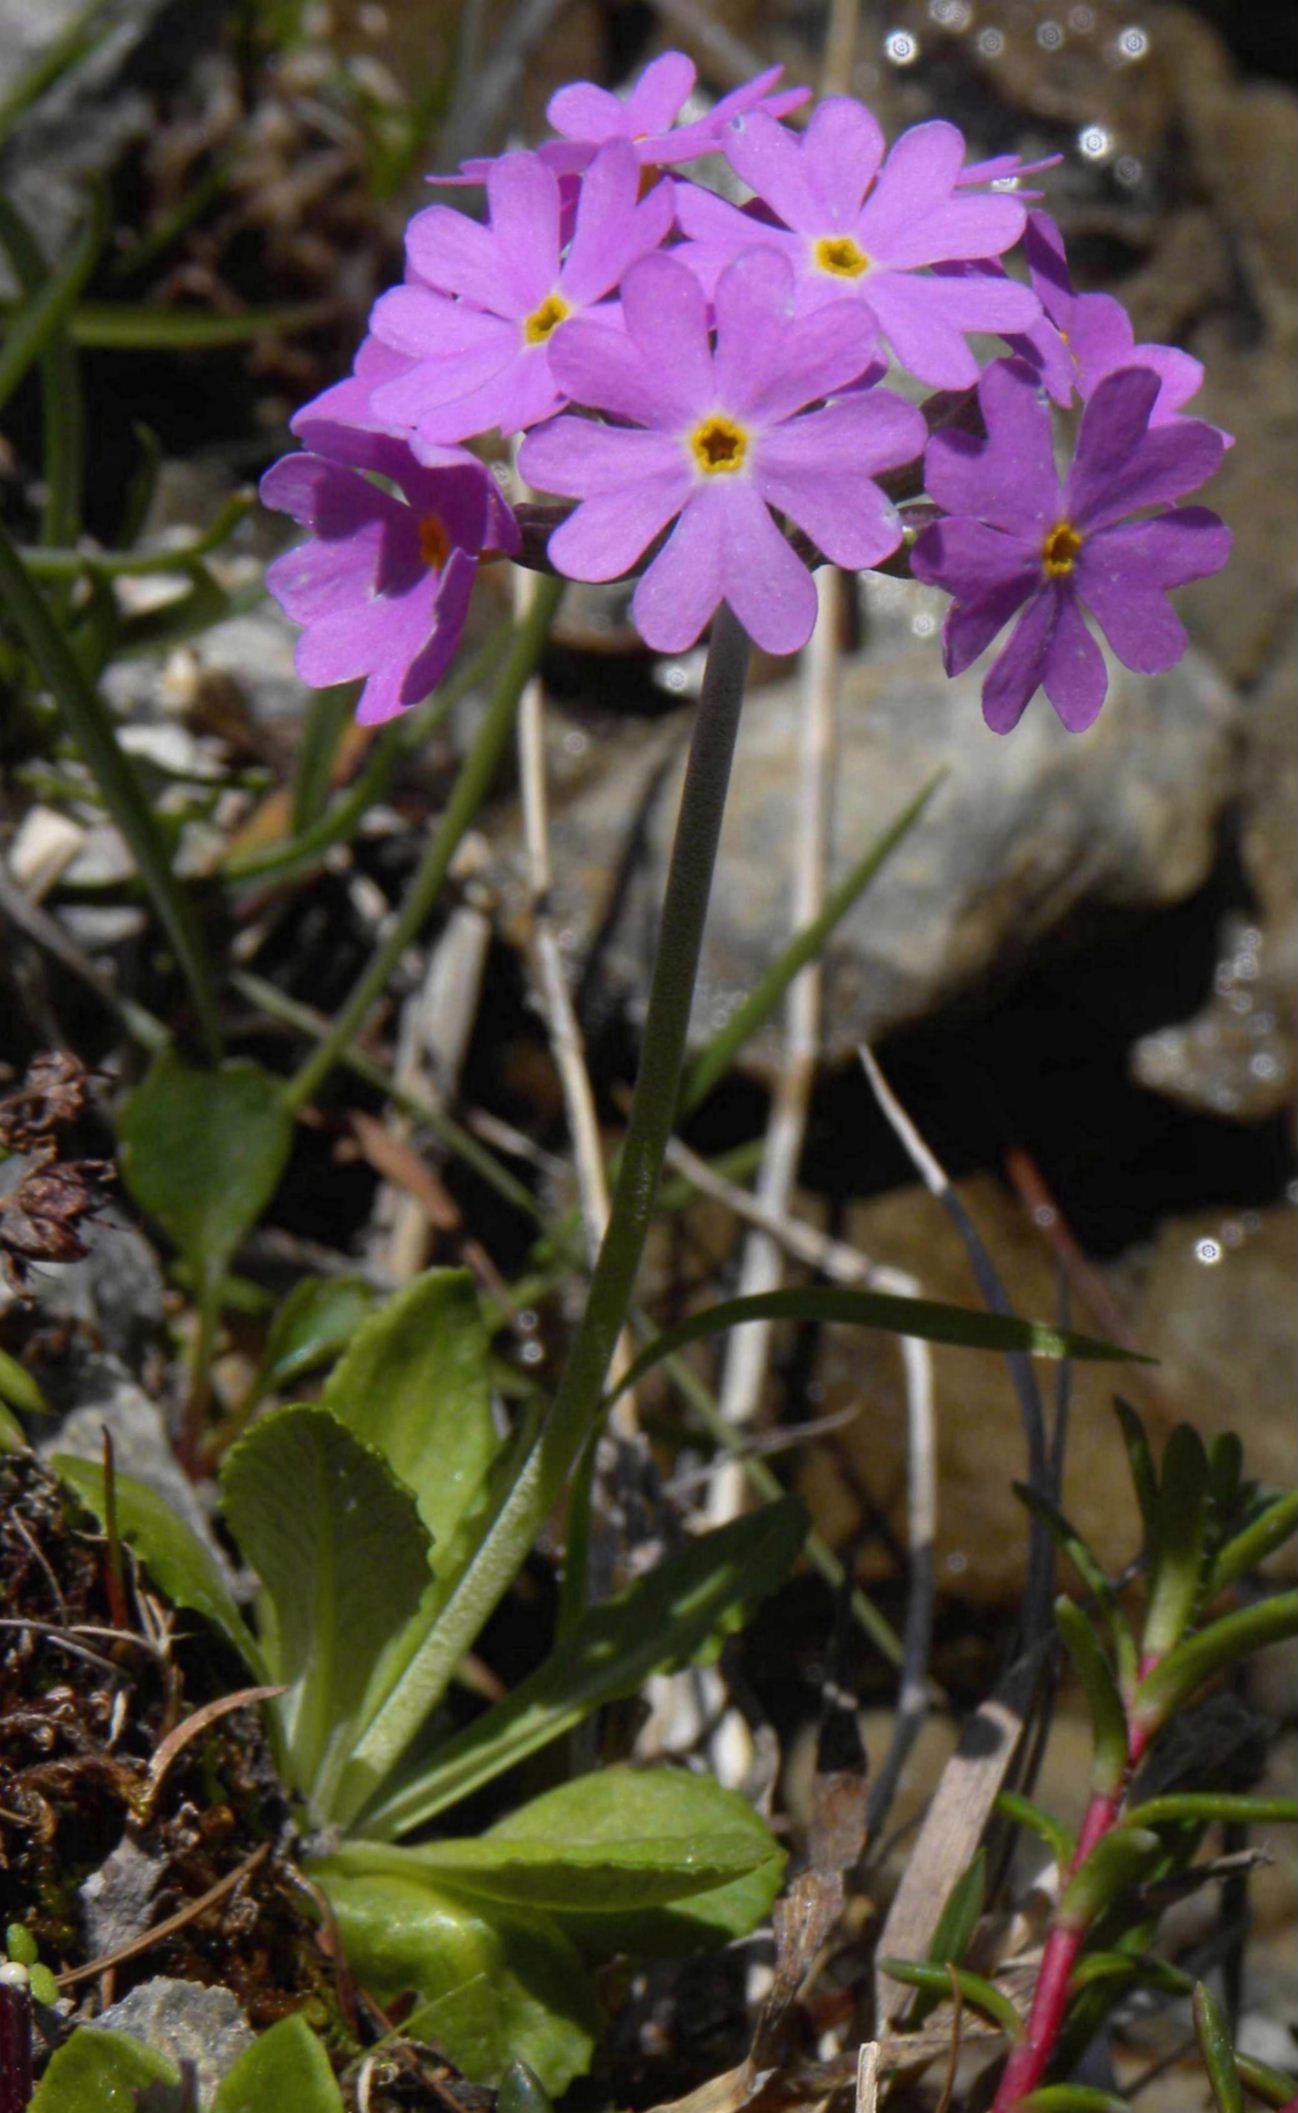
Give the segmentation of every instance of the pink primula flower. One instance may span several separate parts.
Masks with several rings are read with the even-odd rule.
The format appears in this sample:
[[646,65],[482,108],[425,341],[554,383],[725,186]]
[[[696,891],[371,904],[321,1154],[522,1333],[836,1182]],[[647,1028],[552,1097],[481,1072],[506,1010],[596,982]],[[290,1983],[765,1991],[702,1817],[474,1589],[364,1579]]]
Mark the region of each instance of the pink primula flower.
[[996,733],[1012,730],[1039,685],[1070,732],[1092,725],[1108,688],[1104,657],[1082,616],[1085,609],[1096,619],[1118,659],[1135,672],[1149,675],[1170,668],[1186,650],[1188,636],[1166,597],[1169,589],[1220,570],[1229,557],[1231,534],[1207,508],[1168,506],[1205,481],[1222,461],[1223,437],[1206,422],[1182,417],[1157,426],[1152,419],[1161,379],[1150,369],[1129,366],[1102,379],[1083,413],[1074,459],[1062,482],[1055,466],[1051,416],[1031,370],[1016,359],[989,366],[978,389],[986,440],[955,432],[935,434],[926,453],[926,489],[951,516],[923,529],[911,552],[912,572],[955,598],[944,631],[945,665],[950,676],[966,670],[1015,616],[1014,630],[985,677],[983,715]]
[[1073,286],[1060,229],[1049,215],[1037,211],[1028,216],[1024,247],[1032,288],[1041,301],[1043,316],[1024,336],[1024,345],[1014,347],[1039,368],[1043,384],[1056,404],[1070,406],[1075,392],[1086,402],[1103,379],[1120,368],[1138,365],[1158,373],[1161,385],[1150,421],[1154,426],[1174,417],[1202,385],[1204,370],[1201,362],[1179,348],[1157,344],[1137,344],[1129,314],[1118,300],[1103,293],[1077,294]]
[[629,143],[616,139],[600,149],[582,178],[574,229],[565,253],[560,179],[535,153],[509,153],[493,165],[486,181],[491,223],[485,227],[446,205],[427,208],[411,222],[406,243],[411,281],[379,298],[371,321],[376,338],[410,363],[405,374],[374,389],[370,405],[377,420],[412,431],[417,453],[497,429],[508,435],[548,418],[565,401],[552,364],[553,347],[573,318],[612,292],[631,263],[660,244],[673,222],[671,187],[664,181],[639,200],[640,165]]
[[645,642],[661,651],[680,651],[695,642],[723,599],[758,644],[773,653],[792,653],[810,637],[818,608],[814,582],[772,515],[776,509],[801,527],[831,560],[851,569],[875,564],[901,542],[899,517],[871,474],[912,460],[925,444],[926,424],[916,408],[883,391],[859,392],[796,414],[858,381],[871,356],[873,332],[860,304],[841,300],[799,320],[794,313],[794,275],[786,259],[769,249],[752,249],[722,272],[715,294],[716,343],[710,341],[707,297],[692,270],[670,254],[643,259],[623,285],[623,330],[592,322],[572,325],[553,352],[561,384],[573,398],[631,423],[614,427],[567,415],[528,436],[520,455],[520,469],[533,485],[583,501],[549,540],[550,560],[569,577],[604,581],[626,572],[671,522],[676,526],[634,590],[633,618]]
[[984,196],[961,188],[965,142],[956,127],[938,120],[904,132],[886,155],[883,134],[871,113],[851,98],[834,96],[818,105],[801,139],[760,112],[731,122],[726,139],[726,156],[773,221],[768,222],[692,185],[677,185],[677,219],[688,241],[683,253],[709,288],[733,256],[760,241],[781,249],[795,272],[799,313],[842,299],[854,300],[905,368],[936,388],[967,387],[977,381],[978,364],[965,342],[966,331],[1023,331],[1041,313],[1035,295],[1004,278],[927,276],[932,265],[999,255],[1023,234],[1025,207],[1011,196]]
[[[285,552],[267,569],[266,586],[290,618],[304,628],[296,650],[297,673],[312,688],[365,678],[357,719],[363,724],[380,724],[421,701],[438,684],[458,646],[479,558],[486,550],[511,555],[520,547],[517,525],[490,472],[465,450],[444,450],[436,467],[417,462],[403,441],[368,430],[349,432],[331,416],[311,421],[309,405],[299,416],[317,445],[330,445],[332,457],[306,451],[284,458],[264,475],[259,491],[264,505],[288,513],[310,533],[309,540]],[[399,498],[360,472],[376,470],[399,489]]]

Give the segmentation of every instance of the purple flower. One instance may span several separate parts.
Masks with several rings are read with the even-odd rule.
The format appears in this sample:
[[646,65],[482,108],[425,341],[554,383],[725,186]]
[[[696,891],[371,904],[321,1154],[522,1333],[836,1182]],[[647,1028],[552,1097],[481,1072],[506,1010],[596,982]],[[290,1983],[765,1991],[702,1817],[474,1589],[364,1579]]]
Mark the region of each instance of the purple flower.
[[[1017,186],[1023,176],[1040,172],[1060,164],[1064,157],[1057,153],[1026,163],[1018,152],[1007,152],[976,163],[966,164],[957,180],[958,187],[1007,186],[1012,183]],[[1019,198],[1034,198],[1040,196],[1040,192],[1017,190]]]
[[639,201],[640,165],[630,144],[616,139],[599,150],[582,179],[574,230],[565,256],[560,178],[534,153],[510,153],[494,163],[486,180],[491,224],[485,227],[450,207],[434,205],[414,217],[406,238],[411,280],[380,298],[371,317],[375,337],[410,363],[405,373],[373,390],[370,407],[378,421],[415,432],[418,453],[498,428],[508,435],[549,417],[564,401],[552,367],[552,345],[569,320],[611,292],[632,262],[661,243],[672,222],[671,185],[662,182]]
[[916,408],[882,391],[855,393],[797,417],[804,407],[856,383],[869,361],[873,334],[860,303],[839,301],[801,319],[793,313],[794,275],[785,259],[768,249],[752,249],[724,270],[716,288],[716,350],[710,346],[707,297],[692,270],[669,254],[650,257],[634,265],[623,286],[623,330],[589,322],[571,325],[554,347],[555,368],[569,396],[633,424],[609,427],[569,415],[528,436],[519,463],[530,483],[583,501],[549,540],[550,559],[568,577],[604,581],[626,572],[672,521],[676,527],[635,588],[633,615],[645,642],[661,651],[681,651],[696,640],[723,599],[761,647],[790,654],[807,642],[817,614],[814,581],[772,516],[772,508],[792,518],[833,562],[852,568],[875,564],[900,543],[899,517],[870,473],[914,459],[923,446],[926,424]]
[[[264,505],[290,514],[311,537],[283,554],[268,567],[266,584],[287,615],[304,628],[295,656],[298,673],[313,688],[365,677],[357,718],[366,726],[388,720],[422,700],[440,681],[458,645],[479,558],[487,548],[511,555],[520,546],[516,523],[488,469],[464,450],[444,450],[435,467],[417,462],[403,441],[371,430],[352,432],[332,416],[309,418],[310,406],[298,417],[329,454],[305,452],[285,457],[266,473],[259,488]],[[399,488],[402,498],[368,480],[361,470],[377,471]],[[347,390],[355,384],[342,382],[314,406]]]
[[1040,299],[1043,315],[1014,348],[1039,369],[1043,384],[1054,401],[1064,407],[1072,403],[1074,391],[1086,402],[1106,375],[1125,367],[1143,366],[1158,374],[1161,384],[1150,423],[1158,426],[1173,417],[1201,386],[1204,369],[1199,361],[1180,349],[1157,344],[1137,345],[1129,316],[1119,300],[1101,293],[1076,294],[1071,280],[1060,230],[1050,215],[1039,212],[1029,214],[1024,246],[1032,288]]
[[1187,635],[1165,596],[1168,589],[1220,570],[1230,554],[1230,533],[1204,508],[1173,508],[1132,521],[1128,516],[1179,498],[1212,476],[1223,455],[1223,438],[1205,422],[1184,418],[1159,426],[1151,421],[1160,386],[1158,375],[1141,366],[1120,370],[1099,382],[1083,414],[1074,460],[1062,485],[1054,466],[1051,417],[1032,371],[1017,360],[990,365],[978,387],[986,441],[955,432],[935,435],[926,454],[927,491],[952,516],[923,529],[912,550],[912,571],[955,597],[944,631],[945,665],[951,676],[967,669],[1020,609],[1019,621],[983,682],[983,715],[996,733],[1011,730],[1039,685],[1071,732],[1089,727],[1101,708],[1108,685],[1103,655],[1082,617],[1083,607],[1095,617],[1118,659],[1138,674],[1162,672],[1186,650]]
[[965,143],[956,127],[938,120],[904,132],[884,159],[884,137],[869,110],[848,97],[833,97],[818,105],[801,139],[760,112],[732,121],[726,139],[727,156],[774,224],[692,185],[677,186],[677,218],[689,241],[684,254],[709,288],[732,256],[760,241],[780,249],[795,270],[799,314],[844,297],[854,300],[890,342],[899,362],[936,388],[970,386],[979,372],[964,332],[1023,330],[1040,314],[1035,296],[1004,278],[926,276],[924,268],[953,260],[989,258],[1009,248],[1024,231],[1025,208],[1012,197],[974,195],[960,188]]
[[649,64],[624,100],[588,82],[573,83],[557,91],[547,106],[547,118],[567,144],[552,143],[540,150],[553,167],[581,168],[599,145],[614,137],[630,141],[642,166],[657,167],[680,164],[720,148],[725,125],[740,115],[760,109],[774,119],[785,115],[810,100],[811,90],[795,88],[772,93],[784,69],[775,65],[720,99],[704,117],[684,126],[675,123],[696,82],[695,66],[683,53],[665,53]]
[[[809,101],[812,90],[797,87],[773,92],[784,70],[774,66],[720,99],[704,117],[682,126],[675,123],[696,82],[696,68],[684,54],[672,50],[651,61],[624,99],[588,82],[572,83],[557,91],[547,107],[547,117],[562,139],[545,143],[536,151],[560,175],[584,170],[599,146],[616,137],[628,140],[643,167],[676,166],[722,147],[721,133],[731,118],[759,107],[773,117],[783,117]],[[491,157],[464,161],[457,176],[432,179],[447,184],[485,181],[493,164]]]

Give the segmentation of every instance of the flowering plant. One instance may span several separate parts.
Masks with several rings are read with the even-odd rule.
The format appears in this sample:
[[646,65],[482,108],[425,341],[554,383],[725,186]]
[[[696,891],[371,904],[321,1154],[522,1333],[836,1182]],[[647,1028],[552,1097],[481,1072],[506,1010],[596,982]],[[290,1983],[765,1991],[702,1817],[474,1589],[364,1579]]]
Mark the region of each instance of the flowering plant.
[[[800,134],[783,121],[806,99],[769,71],[682,124],[695,76],[688,59],[668,52],[620,99],[586,82],[560,89],[548,108],[558,139],[470,164],[445,183],[485,183],[486,222],[439,202],[416,214],[408,231],[405,281],[379,298],[351,377],[298,411],[293,428],[311,453],[275,465],[262,496],[310,531],[311,541],[272,566],[268,584],[303,631],[298,670],[313,685],[364,675],[363,721],[387,720],[428,694],[451,662],[478,562],[505,556],[582,581],[639,575],[632,615],[648,647],[671,653],[695,644],[723,603],[764,649],[793,653],[815,624],[814,564],[909,571],[952,596],[944,638],[947,672],[960,673],[1018,619],[983,683],[988,726],[1008,732],[1039,687],[1072,731],[1093,723],[1108,681],[1088,612],[1121,662],[1144,674],[1170,667],[1187,643],[1165,593],[1226,563],[1230,535],[1209,512],[1176,504],[1213,474],[1228,438],[1182,410],[1202,379],[1198,363],[1172,346],[1138,345],[1122,306],[1107,295],[1075,293],[1055,222],[1026,206],[1018,157],[969,163],[960,131],[943,120],[914,125],[888,147],[874,115],[847,95],[824,98]],[[520,471],[537,489],[578,504],[569,514],[507,504],[479,446],[523,433]],[[1056,474],[1052,414],[1083,410],[1071,470]],[[737,206],[703,181],[721,160],[752,196]],[[982,365],[970,337],[1004,337],[1006,354]],[[1004,261],[1021,242],[1029,283],[1011,277]],[[916,409],[913,383],[944,392]]]

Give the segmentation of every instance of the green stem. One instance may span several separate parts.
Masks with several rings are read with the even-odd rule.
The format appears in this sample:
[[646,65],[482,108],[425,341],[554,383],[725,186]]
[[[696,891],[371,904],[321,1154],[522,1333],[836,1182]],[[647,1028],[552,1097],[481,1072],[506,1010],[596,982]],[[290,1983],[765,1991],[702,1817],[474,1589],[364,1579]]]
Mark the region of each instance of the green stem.
[[346,1823],[373,1793],[447,1686],[455,1668],[517,1572],[583,1447],[602,1418],[605,1378],[628,1310],[656,1199],[659,1176],[674,1118],[692,1001],[738,728],[750,640],[725,606],[715,621],[682,793],[665,893],[637,1081],[611,1211],[578,1329],[556,1395],[542,1430],[427,1639],[363,1735],[338,1790],[331,1816]]
[[444,814],[418,868],[394,924],[326,1034],[285,1087],[285,1103],[293,1114],[309,1103],[349,1047],[403,955],[421,931],[441,893],[454,855],[489,791],[512,731],[517,702],[538,658],[565,584],[561,579],[543,579],[517,632],[488,708],[461,767]]
[[148,803],[130,761],[118,743],[109,710],[85,674],[4,530],[0,527],[0,596],[52,693],[113,818],[134,855],[141,878],[166,929],[190,989],[202,1035],[210,1054],[219,1056],[221,1049],[220,1019],[208,963],[190,898],[175,876]]

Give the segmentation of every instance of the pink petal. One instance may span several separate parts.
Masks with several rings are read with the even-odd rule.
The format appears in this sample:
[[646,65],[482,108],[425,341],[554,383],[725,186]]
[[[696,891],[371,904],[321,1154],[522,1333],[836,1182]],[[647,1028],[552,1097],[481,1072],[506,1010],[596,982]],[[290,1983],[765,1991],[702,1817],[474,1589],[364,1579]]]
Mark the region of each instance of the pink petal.
[[987,368],[979,387],[979,401],[989,438],[981,444],[968,434],[941,432],[929,443],[925,465],[928,494],[950,514],[972,516],[1032,541],[1042,538],[1064,514],[1063,499],[1055,470],[1050,415],[1039,399],[1033,375],[1019,362],[997,361]]
[[1012,592],[1016,607],[1041,580],[1041,556],[1036,540],[1026,541],[976,519],[958,518],[936,522],[925,528],[915,542],[911,555],[913,576],[953,594],[961,604],[979,604]]
[[589,581],[613,579],[630,570],[647,547],[689,499],[690,477],[682,463],[667,471],[618,491],[587,498],[549,539],[548,552],[554,566],[569,577]]
[[628,96],[625,106],[629,136],[657,134],[669,130],[693,90],[697,76],[693,62],[682,52],[670,51],[660,55],[647,66]]
[[863,105],[848,96],[833,96],[820,103],[809,121],[802,150],[807,187],[821,216],[821,233],[854,227],[862,201],[883,159],[884,136],[875,118]]
[[[963,672],[976,660],[1022,606],[1026,595],[1021,589],[1008,586],[976,603],[953,605],[948,612],[943,634],[943,653],[945,672],[953,677]],[[1036,581],[1029,583],[1029,591]]]
[[604,426],[583,418],[563,416],[530,432],[523,444],[518,462],[522,476],[536,489],[567,496],[586,498],[599,494],[616,493],[642,481],[678,471],[688,487],[691,473],[679,440],[659,432]]
[[562,87],[552,95],[546,109],[546,116],[553,129],[569,139],[598,143],[627,131],[625,106],[617,96],[589,82],[578,82]]
[[601,147],[582,178],[573,242],[558,282],[568,300],[584,305],[597,299],[613,288],[634,259],[658,247],[672,224],[674,209],[671,185],[661,182],[637,205],[641,171],[634,149],[626,141],[614,140]]
[[385,374],[376,371],[369,382],[370,393],[409,372],[409,361],[438,360],[495,346],[514,348],[519,338],[513,319],[484,312],[421,286],[407,284],[390,289],[376,302],[370,321],[380,344],[401,360]]
[[964,140],[956,127],[940,119],[912,127],[896,139],[861,216],[861,239],[869,254],[885,254],[892,242],[902,240],[910,223],[947,200],[964,163]]
[[486,178],[493,233],[503,268],[519,297],[514,313],[520,315],[538,306],[555,286],[559,276],[561,198],[558,177],[536,154],[512,153],[499,158]]
[[1043,683],[1048,698],[1066,729],[1072,732],[1083,732],[1094,722],[1103,704],[1107,689],[1107,673],[1102,652],[1084,622],[1074,594],[1060,594],[1057,619],[1046,656]]
[[870,202],[862,215],[859,236],[863,248],[881,263],[900,270],[953,261],[980,260],[1001,254],[1020,238],[1025,220],[1024,208],[1015,200],[1003,197],[987,198],[959,195],[924,214],[917,214],[911,223],[881,238],[870,224]]
[[1034,297],[1013,282],[976,278],[919,277],[881,270],[868,275],[863,289],[900,362],[918,377],[936,388],[965,388],[978,380],[979,364],[964,342],[965,331],[1020,330],[1039,314]]
[[494,232],[450,206],[433,205],[415,215],[406,232],[406,250],[409,272],[420,281],[443,294],[454,294],[499,316],[515,316],[527,308],[526,286],[516,283],[501,254]]
[[817,595],[811,575],[776,524],[755,488],[744,479],[734,479],[720,496],[724,503],[724,544],[722,586],[724,597],[757,646],[776,655],[798,651],[811,635],[817,616]]
[[767,432],[759,445],[758,462],[814,477],[826,464],[837,469],[846,461],[850,468],[871,474],[914,460],[923,450],[929,433],[922,412],[888,390],[880,389],[849,395]]
[[722,599],[722,559],[724,535],[724,507],[719,505],[715,482],[691,495],[672,534],[638,583],[632,602],[633,619],[644,641],[658,652],[680,652],[695,643]]
[[572,400],[648,426],[661,422],[679,430],[692,416],[693,402],[673,392],[671,373],[656,372],[624,331],[587,317],[573,320],[554,334],[550,357],[551,370],[563,392]]
[[622,287],[622,309],[625,328],[650,373],[656,377],[661,393],[662,414],[655,424],[676,416],[676,406],[685,407],[687,417],[709,407],[715,386],[709,342],[707,302],[700,284],[688,267],[669,255],[660,253],[640,259],[628,272]]
[[1086,405],[1066,491],[1070,515],[1080,528],[1093,530],[1111,524],[1142,507],[1171,501],[1198,487],[1214,473],[1226,448],[1223,435],[1202,421],[1183,416],[1149,431],[1146,427],[1161,386],[1160,377],[1148,369],[1129,367],[1103,378]]
[[1025,609],[1006,646],[988,672],[983,684],[982,703],[985,722],[996,733],[1008,733],[1017,723],[1042,679],[1060,598],[1054,590],[1043,588]]
[[790,227],[813,236],[820,231],[821,208],[808,182],[803,150],[795,135],[762,111],[755,111],[731,120],[724,141],[725,154],[736,174]]
[[1076,566],[1079,584],[1088,580],[1094,568],[1103,568],[1116,578],[1124,578],[1143,587],[1173,588],[1218,572],[1228,562],[1232,541],[1231,532],[1209,509],[1184,506],[1161,515],[1096,532],[1086,538]]
[[849,466],[827,466],[823,457],[818,474],[803,469],[789,470],[763,460],[754,480],[763,500],[786,515],[810,537],[820,551],[835,563],[852,570],[873,566],[899,546],[903,535],[900,517],[895,506],[866,473]]

